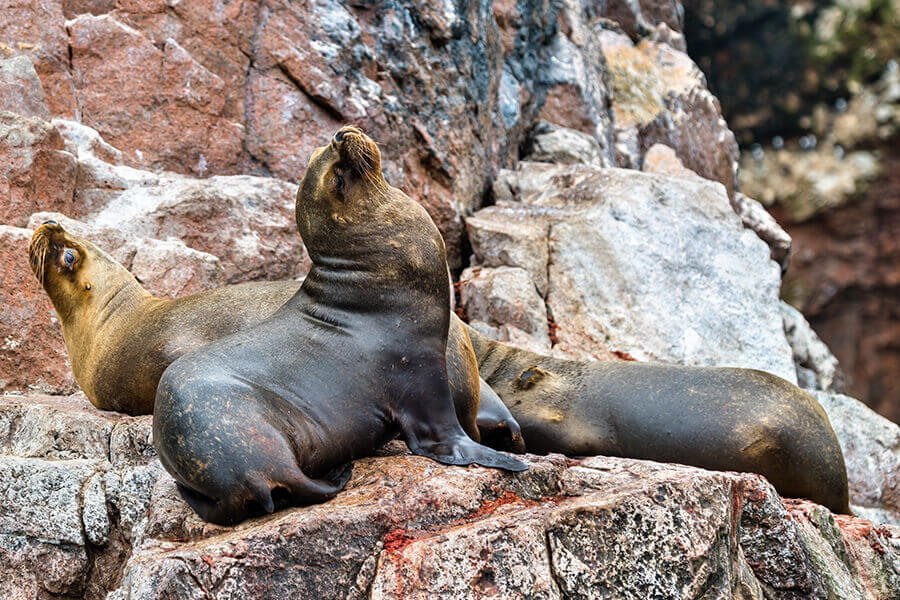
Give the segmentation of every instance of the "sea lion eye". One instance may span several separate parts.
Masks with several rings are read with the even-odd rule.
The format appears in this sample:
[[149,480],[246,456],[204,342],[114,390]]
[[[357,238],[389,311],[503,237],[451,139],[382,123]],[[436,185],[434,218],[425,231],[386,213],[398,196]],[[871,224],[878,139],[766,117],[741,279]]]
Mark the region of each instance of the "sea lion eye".
[[71,249],[66,249],[64,252],[64,261],[67,267],[72,268],[74,264],[76,259],[75,252]]
[[335,186],[338,191],[342,191],[344,187],[344,180],[341,174],[335,174]]

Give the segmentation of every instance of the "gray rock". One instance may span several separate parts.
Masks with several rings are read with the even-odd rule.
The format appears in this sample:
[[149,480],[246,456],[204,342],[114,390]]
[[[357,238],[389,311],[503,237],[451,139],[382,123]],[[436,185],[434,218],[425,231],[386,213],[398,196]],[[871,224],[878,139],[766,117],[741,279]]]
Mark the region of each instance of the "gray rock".
[[459,287],[461,302],[466,308],[466,315],[469,320],[483,323],[495,329],[505,328],[506,335],[493,336],[506,342],[519,337],[514,333],[510,336],[512,330],[523,333],[531,342],[525,345],[530,348],[536,347],[548,352],[551,346],[546,307],[528,272],[521,268],[513,267],[483,268],[478,267],[465,270],[460,277]]
[[745,227],[752,230],[765,242],[769,245],[772,259],[781,266],[783,271],[787,269],[790,257],[792,240],[788,234],[775,220],[761,203],[736,191],[731,200],[732,206],[741,219]]
[[[349,486],[329,503],[286,510],[229,528],[206,524],[186,505],[148,447],[151,417],[128,418],[92,410],[81,398],[57,399],[31,395],[28,399],[58,422],[70,418],[74,423],[60,431],[78,431],[86,415],[111,423],[104,429],[112,460],[0,457],[0,595],[18,600],[53,595],[124,599],[271,597],[361,598],[414,597],[592,597],[606,589],[625,596],[680,598],[788,598],[811,597],[862,597],[888,600],[897,587],[900,546],[889,530],[849,516],[835,516],[805,501],[782,501],[768,483],[757,475],[709,472],[690,467],[608,457],[525,456],[531,470],[516,476],[485,468],[446,467],[407,453],[402,443],[391,443],[375,457],[357,460]],[[52,456],[72,456],[86,448],[82,435],[66,435]],[[18,428],[6,448],[37,448],[22,438],[47,435],[40,430]],[[3,398],[0,414],[19,411],[24,399]]]
[[21,55],[4,60],[0,60],[0,111],[10,111],[24,116],[33,117],[49,120],[50,114],[42,86],[31,57]]
[[66,544],[84,545],[81,515],[82,490],[92,475],[103,465],[99,460],[47,460],[2,456],[0,460],[0,533],[24,536]]
[[877,509],[877,513],[867,513],[883,522],[900,525],[900,426],[879,415],[857,400],[841,394],[817,391],[813,393],[827,413],[841,445],[848,471],[851,505],[863,508],[862,515],[868,509]]
[[843,383],[843,376],[837,359],[816,334],[801,312],[782,300],[780,307],[787,339],[792,349],[799,386],[810,390],[833,391],[839,390]]
[[[779,311],[780,268],[769,259],[769,249],[735,214],[721,185],[698,178],[677,178],[617,169],[520,163],[515,171],[501,172],[498,181],[508,199],[476,213],[468,222],[477,264],[517,267],[530,272],[533,282],[546,281],[545,304],[556,325],[554,350],[581,358],[606,358],[617,351],[638,359],[697,365],[728,365],[764,369],[795,383],[796,374]],[[525,304],[526,298],[507,299],[512,305]],[[519,222],[529,222],[529,228],[516,228]]]
[[36,395],[0,395],[0,455],[9,455],[25,458],[40,458],[57,460],[74,459],[105,459],[109,454],[109,438],[116,416],[113,412],[110,417],[101,416],[87,401],[81,393],[71,397]]
[[541,122],[533,130],[529,149],[525,157],[527,161],[560,164],[585,164],[597,166],[605,166],[600,145],[594,137],[575,130],[563,127],[559,127],[547,122]]

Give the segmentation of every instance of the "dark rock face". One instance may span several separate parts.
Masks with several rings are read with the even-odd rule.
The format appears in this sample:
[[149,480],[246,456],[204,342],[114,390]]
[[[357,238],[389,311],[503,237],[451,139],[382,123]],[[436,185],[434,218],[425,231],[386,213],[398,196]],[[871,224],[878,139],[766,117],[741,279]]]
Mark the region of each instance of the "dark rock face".
[[900,54],[900,14],[894,1],[851,3],[828,0],[801,3],[751,2],[735,3],[712,0],[685,1],[685,28],[692,56],[705,71],[739,140],[746,146],[741,159],[741,190],[769,207],[794,240],[793,260],[785,275],[783,294],[786,300],[801,310],[840,360],[846,375],[846,389],[895,421],[900,420],[900,390],[897,383],[900,310],[895,299],[900,296],[896,236],[900,214],[900,186],[897,174],[900,157],[896,149],[900,138],[900,76],[895,58]]
[[784,280],[784,293],[807,315],[812,326],[835,352],[847,377],[845,389],[852,396],[863,399],[874,409],[896,422],[900,422],[900,344],[900,246],[897,241],[897,233],[900,229],[900,154],[885,148],[884,176],[873,183],[864,197],[824,212],[800,223],[792,222],[789,214],[776,208],[773,212],[791,233],[797,250]]

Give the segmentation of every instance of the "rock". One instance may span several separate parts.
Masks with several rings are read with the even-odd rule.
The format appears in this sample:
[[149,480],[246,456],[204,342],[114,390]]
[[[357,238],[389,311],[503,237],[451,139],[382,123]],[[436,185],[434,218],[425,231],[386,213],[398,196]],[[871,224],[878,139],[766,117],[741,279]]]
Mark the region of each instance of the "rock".
[[[554,350],[584,358],[608,358],[617,351],[638,359],[693,364],[716,364],[760,368],[796,382],[796,374],[778,308],[779,269],[769,258],[769,249],[752,231],[746,230],[730,206],[722,186],[696,178],[674,178],[622,170],[521,163],[515,172],[502,172],[498,180],[510,201],[498,200],[498,204],[478,212],[469,221],[477,263],[521,268],[530,273],[533,281],[547,281],[545,300],[556,326]],[[546,247],[539,255],[530,249]],[[516,228],[524,220],[530,228]],[[546,254],[547,263],[535,259]]]
[[0,58],[11,58],[23,55],[31,60],[41,81],[48,107],[53,114],[73,117],[77,111],[76,100],[69,68],[68,41],[61,1],[28,0],[24,2],[4,2],[0,13]]
[[0,225],[0,391],[15,389],[34,389],[46,392],[67,393],[74,391],[75,386],[57,317],[48,298],[33,274],[28,262],[27,249],[31,234],[30,230]]
[[[140,458],[124,449],[123,439],[149,437],[151,417],[133,418],[94,409],[81,393],[70,397],[0,394],[0,593],[5,598],[40,598],[56,595],[69,597],[106,595],[106,588],[96,585],[98,580],[116,583],[121,563],[131,552],[129,541],[135,528],[145,520],[151,489],[162,470],[153,453]],[[119,563],[107,564],[108,556],[119,556]],[[143,429],[143,435],[136,435],[137,429]]]
[[72,202],[77,170],[75,158],[65,150],[62,138],[50,124],[38,118],[21,116],[10,112],[0,112],[0,223],[23,227],[29,215],[37,210],[56,210],[78,214],[78,206]]
[[[9,48],[8,55],[26,54],[35,60],[51,114],[87,122],[123,151],[122,162],[133,167],[202,176],[250,173],[294,181],[301,176],[310,152],[344,122],[357,122],[384,146],[386,178],[426,207],[445,236],[452,268],[463,267],[463,218],[481,205],[496,170],[512,165],[539,119],[588,134],[594,141],[591,158],[603,166],[615,165],[614,133],[610,113],[610,77],[596,29],[616,17],[628,33],[667,48],[682,47],[680,8],[673,2],[614,2],[596,8],[575,0],[555,4],[537,1],[484,3],[463,9],[398,0],[377,10],[341,1],[300,6],[283,0],[264,3],[253,0],[221,6],[208,0],[164,4],[154,1],[67,0],[51,7],[25,0],[33,27],[12,19],[0,21],[0,38],[26,44],[43,37],[46,51]],[[694,106],[676,99],[663,119],[676,124],[649,127],[664,129],[676,148],[701,158],[688,127],[680,124],[682,108]],[[718,112],[698,101],[690,112],[701,134],[721,135]]]
[[[0,592],[13,599],[53,595],[117,598],[200,597],[447,597],[590,596],[599,589],[615,589],[622,593],[681,598],[750,597],[755,589],[778,599],[794,592],[817,598],[824,591],[888,600],[897,583],[899,545],[893,531],[853,517],[837,516],[805,501],[787,501],[787,511],[772,487],[757,475],[707,472],[696,468],[617,458],[525,457],[531,469],[515,476],[492,469],[449,467],[410,454],[396,441],[373,457],[357,460],[347,489],[326,504],[289,509],[230,528],[204,524],[181,499],[171,478],[162,472],[149,444],[152,417],[129,417],[95,410],[81,395],[69,398],[0,396],[0,423],[22,423],[5,431],[0,451]],[[41,450],[55,433],[27,425],[23,419],[57,422],[57,449]],[[20,458],[12,452],[41,455]]]
[[71,52],[71,67],[82,118],[96,127],[100,133],[116,147],[129,149],[126,159],[135,166],[188,172],[200,175],[237,172],[243,159],[244,127],[224,116],[225,81],[199,63],[173,38],[162,40],[158,46],[140,32],[119,21],[113,14],[100,15],[80,15],[67,23]]
[[737,191],[731,199],[732,206],[741,219],[745,227],[754,231],[765,242],[769,245],[771,259],[781,266],[783,272],[787,270],[791,254],[792,241],[790,237],[765,208],[762,204]]
[[671,37],[670,45],[683,52],[686,50],[684,37],[679,33],[683,30],[684,12],[680,2],[669,0],[609,0],[605,5],[604,16],[616,22],[633,41],[645,37],[653,37],[667,31]]
[[551,348],[551,340],[549,335],[547,309],[528,272],[518,267],[476,268],[465,269],[460,278],[459,285],[460,297],[470,323],[477,323],[480,330],[497,339],[543,353],[548,353]]
[[[78,183],[73,197],[82,210],[81,220],[89,229],[66,220],[77,234],[96,235],[109,251],[121,248],[114,256],[144,281],[156,283],[152,291],[166,295],[178,295],[202,290],[226,282],[239,282],[256,279],[287,279],[305,275],[310,264],[294,222],[295,185],[269,177],[235,176],[218,176],[202,179],[167,172],[154,173],[116,164],[123,155],[92,129],[68,121],[56,120],[55,124],[63,135],[69,148],[77,154]],[[32,227],[45,215],[41,214],[31,219]]]
[[66,397],[33,394],[25,395],[0,395],[0,455],[50,460],[96,460],[107,459],[110,455],[110,438],[119,417],[117,413],[100,413],[91,406],[82,393]]
[[[762,204],[739,192],[734,192],[730,198],[732,207],[739,216],[745,227],[754,231],[765,242],[769,245],[772,259],[782,267],[782,271],[786,270],[789,262],[791,249],[791,238],[768,212]],[[645,154],[641,170],[647,172],[667,175],[675,177],[699,177],[695,172],[685,167],[672,148],[658,143],[650,147]]]
[[653,173],[675,177],[699,177],[697,173],[685,167],[683,163],[676,153],[674,149],[664,144],[657,143],[648,148],[644,155],[641,170],[645,172]]
[[790,213],[792,221],[801,222],[809,219],[819,212],[840,206],[850,199],[863,193],[880,172],[879,164],[873,152],[862,150],[844,154],[828,144],[822,144],[811,150],[796,148],[771,149],[754,155],[746,153],[741,160],[741,189],[750,196],[760,199],[767,206],[777,203]]
[[598,38],[608,70],[611,89],[611,109],[615,125],[617,165],[637,169],[645,152],[655,144],[662,143],[672,148],[686,167],[703,177],[724,184],[730,197],[737,188],[736,172],[739,155],[736,141],[724,120],[717,100],[707,89],[704,75],[688,56],[667,44],[643,40],[636,45],[626,36],[613,30],[600,30]]
[[49,120],[51,115],[38,77],[31,58],[24,55],[5,60],[0,60],[0,111],[13,112],[26,117],[32,117]]
[[600,148],[600,166],[611,166],[615,165],[615,151],[611,116],[608,109],[611,90],[604,57],[595,32],[597,21],[594,7],[576,0],[561,3],[558,17],[561,26],[547,46],[547,54],[539,74],[542,85],[546,90],[546,97],[538,115],[540,119],[556,125],[585,133],[596,139]]
[[536,162],[544,162],[558,164],[587,164],[597,166],[604,166],[604,162],[601,147],[595,138],[581,132],[563,127],[558,127],[548,122],[540,122],[532,131],[532,136],[529,142],[529,150],[526,151],[525,160]]
[[780,305],[786,335],[794,356],[795,367],[797,371],[798,385],[803,388],[812,390],[833,391],[841,389],[843,384],[843,375],[837,360],[826,345],[819,338],[799,311],[782,300]]
[[814,395],[826,411],[839,439],[847,466],[853,508],[866,518],[869,514],[875,521],[900,525],[900,426],[875,413],[857,400],[841,394],[818,391]]

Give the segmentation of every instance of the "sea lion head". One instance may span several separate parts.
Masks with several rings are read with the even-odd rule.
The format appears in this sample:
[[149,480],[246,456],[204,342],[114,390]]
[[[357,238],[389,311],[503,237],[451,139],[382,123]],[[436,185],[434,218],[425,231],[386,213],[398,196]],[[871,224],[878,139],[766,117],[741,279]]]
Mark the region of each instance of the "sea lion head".
[[47,220],[35,230],[28,247],[29,261],[33,272],[47,293],[64,324],[78,310],[89,309],[101,299],[109,298],[110,293],[118,292],[124,285],[137,282],[131,273],[106,253],[91,243],[68,232],[55,220]]
[[310,252],[315,252],[319,242],[338,232],[344,233],[372,213],[378,205],[389,198],[393,189],[384,179],[381,169],[381,154],[377,144],[356,126],[345,126],[335,133],[329,144],[315,149],[311,156],[297,195],[296,216],[299,231]]

